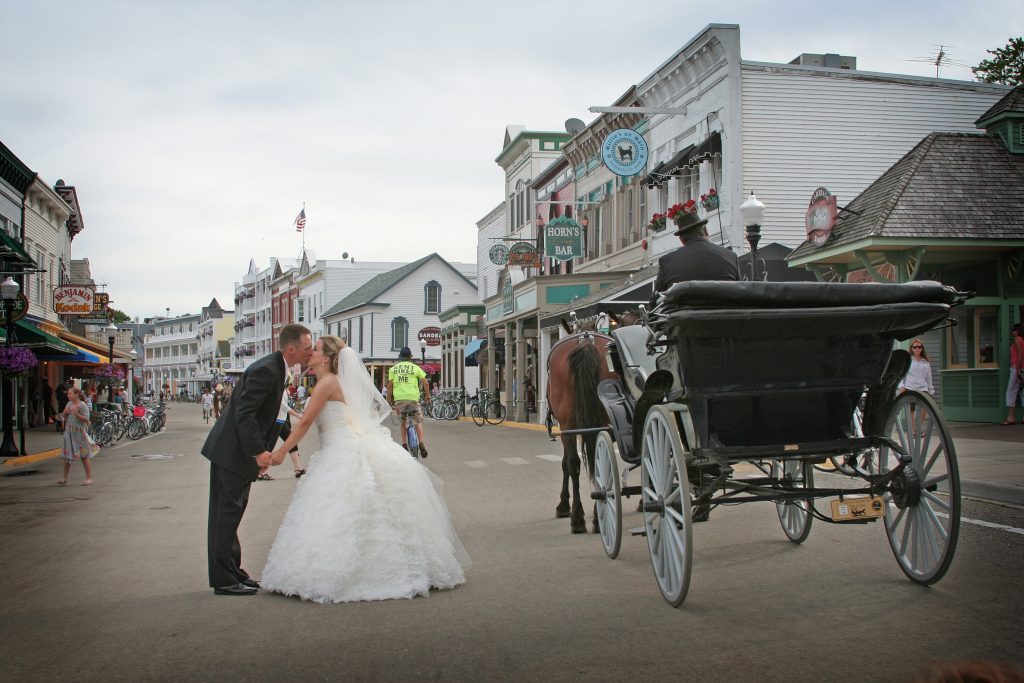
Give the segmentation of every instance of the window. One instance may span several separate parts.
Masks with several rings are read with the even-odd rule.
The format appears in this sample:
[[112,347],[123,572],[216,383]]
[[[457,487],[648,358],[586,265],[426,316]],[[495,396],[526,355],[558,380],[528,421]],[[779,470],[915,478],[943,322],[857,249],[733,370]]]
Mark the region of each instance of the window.
[[304,307],[305,300],[300,298],[296,300],[297,308],[297,322],[301,323],[306,321],[304,318],[305,314],[305,305]]
[[998,368],[998,361],[996,351],[998,344],[998,309],[994,307],[961,308],[951,310],[949,315],[956,320],[956,324],[947,328],[945,356],[947,368]]
[[677,203],[684,203],[692,199],[696,201],[699,200],[699,173],[698,169],[691,167],[686,167],[680,170],[681,174],[677,182],[678,193],[677,198]]
[[432,280],[426,284],[424,288],[425,292],[425,300],[424,313],[431,314],[436,314],[440,312],[441,308],[441,284]]
[[362,352],[364,349],[364,320],[361,315],[359,319],[358,344],[358,351]]
[[407,346],[408,334],[408,321],[403,317],[397,317],[392,320],[391,329],[391,350],[396,351]]

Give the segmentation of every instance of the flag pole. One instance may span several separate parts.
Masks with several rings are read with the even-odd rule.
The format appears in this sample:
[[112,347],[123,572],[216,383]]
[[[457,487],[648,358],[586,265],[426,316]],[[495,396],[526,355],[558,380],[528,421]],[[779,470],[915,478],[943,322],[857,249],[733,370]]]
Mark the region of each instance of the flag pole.
[[[302,247],[300,255],[300,260],[304,257],[305,251],[305,240],[306,228],[304,224],[302,232]],[[305,206],[305,201],[303,204],[302,211],[304,216]]]

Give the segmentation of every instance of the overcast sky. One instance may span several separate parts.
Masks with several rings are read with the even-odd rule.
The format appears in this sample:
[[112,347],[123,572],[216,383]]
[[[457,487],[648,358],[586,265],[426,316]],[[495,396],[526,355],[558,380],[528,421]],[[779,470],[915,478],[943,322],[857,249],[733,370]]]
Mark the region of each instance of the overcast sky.
[[[802,52],[856,55],[861,70],[934,76],[934,65],[912,60],[933,57],[943,43],[951,59],[973,66],[1024,30],[1021,0],[806,2],[579,2],[279,1],[0,1],[5,68],[0,73],[0,139],[51,186],[59,177],[77,188],[85,226],[73,245],[74,258],[89,257],[96,281],[107,284],[114,306],[134,315],[196,312],[214,296],[230,308],[234,282],[240,280],[252,257],[263,268],[271,256],[296,257],[302,244],[291,223],[305,201],[308,220],[305,243],[321,258],[339,258],[345,250],[358,260],[412,261],[435,250],[450,261],[475,261],[475,223],[502,200],[503,174],[495,163],[509,122],[535,130],[560,130],[570,116],[591,122],[588,106],[608,104],[656,68],[709,23],[739,23],[743,59],[786,63]],[[942,69],[942,77],[971,80],[971,70],[950,65]]]

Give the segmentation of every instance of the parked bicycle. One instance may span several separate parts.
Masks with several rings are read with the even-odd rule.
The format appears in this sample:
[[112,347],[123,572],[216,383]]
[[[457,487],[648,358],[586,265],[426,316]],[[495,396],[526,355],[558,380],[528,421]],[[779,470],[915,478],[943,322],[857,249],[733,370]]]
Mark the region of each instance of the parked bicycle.
[[482,426],[485,422],[489,424],[496,425],[504,421],[506,414],[506,408],[497,397],[486,390],[478,390],[473,402],[471,409],[471,416],[474,422],[478,426]]

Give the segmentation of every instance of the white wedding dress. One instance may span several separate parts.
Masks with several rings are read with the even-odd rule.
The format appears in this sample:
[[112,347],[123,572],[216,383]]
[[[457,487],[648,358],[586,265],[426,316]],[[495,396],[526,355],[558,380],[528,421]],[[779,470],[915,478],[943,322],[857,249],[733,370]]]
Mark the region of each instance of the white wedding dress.
[[300,482],[271,549],[260,582],[264,589],[321,603],[408,598],[427,594],[432,589],[449,589],[463,583],[470,560],[450,523],[448,511],[439,491],[440,480],[393,441],[387,429],[375,424],[365,431],[354,429],[346,403],[328,400],[316,421],[322,448],[312,458],[308,473]]

